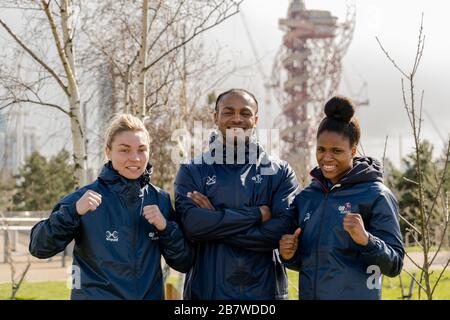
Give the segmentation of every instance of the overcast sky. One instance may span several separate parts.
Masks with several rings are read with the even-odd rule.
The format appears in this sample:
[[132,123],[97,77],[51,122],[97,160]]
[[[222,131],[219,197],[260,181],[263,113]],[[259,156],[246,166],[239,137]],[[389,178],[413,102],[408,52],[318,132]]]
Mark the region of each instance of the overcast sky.
[[[343,61],[343,70],[340,93],[347,95],[356,94],[366,80],[368,87],[367,97],[370,102],[369,106],[361,107],[357,113],[360,119],[362,128],[362,141],[365,153],[378,158],[382,157],[386,135],[389,135],[387,155],[397,166],[400,162],[399,141],[401,135],[403,156],[412,151],[412,142],[406,114],[402,102],[400,75],[388,61],[380,49],[375,36],[380,38],[384,46],[399,65],[406,71],[411,70],[416,48],[421,16],[424,12],[424,32],[426,36],[424,55],[418,72],[416,85],[419,95],[421,90],[425,90],[424,108],[431,118],[424,116],[423,137],[432,141],[435,145],[435,154],[441,153],[443,146],[442,140],[430,122],[434,121],[441,135],[448,137],[450,130],[450,42],[447,34],[450,29],[450,20],[448,16],[450,5],[447,1],[439,0],[420,1],[416,0],[356,0],[356,26],[353,40]],[[242,11],[255,43],[266,74],[270,75],[273,59],[281,43],[282,33],[278,26],[278,19],[286,16],[289,0],[244,0]],[[241,16],[237,15],[232,18],[206,36],[208,43],[220,43],[224,55],[228,55],[234,61],[238,60],[243,65],[254,65],[255,58],[245,32]],[[221,89],[233,86],[242,86],[256,93],[263,102],[264,92],[261,78],[254,67],[254,73],[244,72],[228,80]],[[346,12],[346,2],[342,0],[305,0],[306,8],[328,10],[343,22]]]
[[[401,67],[408,71],[412,66],[417,43],[418,32],[422,11],[424,15],[424,32],[426,36],[425,51],[417,77],[416,87],[418,91],[425,90],[424,108],[435,123],[441,135],[448,138],[450,130],[450,42],[447,34],[450,29],[450,20],[448,16],[450,4],[443,0],[348,0],[356,2],[356,27],[353,40],[343,61],[343,70],[340,93],[346,95],[356,94],[364,82],[368,83],[367,97],[371,105],[362,107],[357,112],[362,128],[362,142],[366,155],[382,158],[385,138],[389,134],[387,155],[398,167],[400,163],[399,140],[401,135],[403,156],[412,151],[412,142],[406,114],[402,102],[400,75],[388,61],[377,44],[375,36],[379,37],[388,51]],[[218,27],[209,31],[204,37],[205,48],[221,48],[222,61],[228,59],[230,63],[248,67],[226,81],[221,88],[217,88],[217,92],[233,87],[244,87],[253,92],[259,97],[260,103],[264,103],[263,80],[256,68],[255,59],[244,28],[241,15],[235,15]],[[286,16],[289,0],[244,0],[241,9],[251,33],[266,75],[270,75],[274,57],[281,43],[282,33],[278,25],[278,19]],[[39,140],[39,150],[45,154],[52,154],[64,146],[69,150],[71,145],[68,128],[69,124],[65,117],[49,110],[32,111],[34,121],[29,121],[28,124],[40,127],[47,137],[41,136]],[[328,10],[342,21],[346,12],[346,2],[342,0],[305,0],[307,9],[315,9]],[[422,135],[435,144],[435,155],[441,153],[443,146],[442,140],[431,124],[430,118],[426,116]],[[272,120],[276,115],[275,109],[271,115]],[[2,40],[8,39],[3,35]]]

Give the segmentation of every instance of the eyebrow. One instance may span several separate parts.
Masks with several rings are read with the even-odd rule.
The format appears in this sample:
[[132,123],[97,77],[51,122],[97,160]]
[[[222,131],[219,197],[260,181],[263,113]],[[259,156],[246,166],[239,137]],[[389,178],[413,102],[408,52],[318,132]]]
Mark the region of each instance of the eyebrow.
[[[120,147],[122,146],[123,147],[129,147],[129,148],[132,146],[125,144],[120,144],[116,146]],[[139,148],[142,147],[147,147],[147,145],[143,144],[144,145],[140,145]]]
[[234,107],[230,106],[224,106],[222,110],[228,109],[229,110],[234,111]]
[[[252,107],[248,106],[244,106],[241,110],[241,112],[244,111],[248,111],[253,112],[253,111]],[[232,106],[225,106],[222,108],[223,112],[226,108],[227,109],[231,111],[234,111],[234,107]]]

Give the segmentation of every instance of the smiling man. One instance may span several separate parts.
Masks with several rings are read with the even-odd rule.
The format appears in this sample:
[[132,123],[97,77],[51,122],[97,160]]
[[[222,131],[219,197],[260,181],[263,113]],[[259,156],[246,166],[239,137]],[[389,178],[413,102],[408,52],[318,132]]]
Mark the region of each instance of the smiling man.
[[[203,161],[194,158],[191,163],[181,165],[175,181],[175,205],[187,237],[194,242],[196,250],[195,261],[186,278],[184,295],[184,299],[287,299],[287,279],[285,270],[281,263],[276,249],[280,238],[287,231],[295,231],[295,220],[290,204],[298,188],[294,172],[287,163],[269,156],[257,141],[254,133],[258,120],[258,102],[252,93],[242,89],[233,89],[223,93],[217,98],[214,119],[219,131],[211,136],[210,149],[201,156]],[[212,164],[205,159],[216,159]]]

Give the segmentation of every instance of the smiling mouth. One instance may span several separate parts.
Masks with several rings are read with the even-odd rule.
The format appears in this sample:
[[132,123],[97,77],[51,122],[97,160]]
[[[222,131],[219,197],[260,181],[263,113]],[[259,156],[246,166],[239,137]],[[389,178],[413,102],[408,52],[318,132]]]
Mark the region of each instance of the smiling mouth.
[[130,166],[126,167],[128,170],[132,171],[136,171],[140,170],[140,167],[136,166]]
[[336,165],[322,165],[322,169],[326,172],[331,172],[335,170],[336,169]]

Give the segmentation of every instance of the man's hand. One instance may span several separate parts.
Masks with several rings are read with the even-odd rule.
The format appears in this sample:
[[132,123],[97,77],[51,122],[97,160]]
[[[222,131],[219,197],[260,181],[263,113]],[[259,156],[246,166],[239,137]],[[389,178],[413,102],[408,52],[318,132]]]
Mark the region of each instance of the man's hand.
[[76,203],[76,210],[78,214],[82,216],[91,211],[95,211],[102,201],[102,197],[101,194],[94,192],[96,191],[91,190],[87,190],[83,195]]
[[284,260],[291,260],[297,250],[298,246],[298,238],[301,232],[301,228],[297,228],[294,233],[295,234],[287,234],[283,235],[279,242],[280,254]]
[[261,214],[261,218],[262,222],[264,222],[270,219],[271,219],[272,215],[269,207],[265,205],[259,207]]
[[195,191],[191,192],[189,192],[187,193],[187,197],[194,201],[194,202],[197,206],[201,208],[215,210],[214,206],[212,205],[207,196],[204,195],[199,192]]
[[166,224],[166,220],[160,211],[159,207],[156,205],[148,205],[143,208],[143,215],[147,220],[150,224],[154,225],[158,231],[162,231],[166,228],[167,222]]
[[348,232],[355,243],[359,244],[364,246],[368,244],[369,235],[365,229],[364,226],[363,220],[360,214],[354,213],[347,213],[343,221],[343,226],[344,230]]

